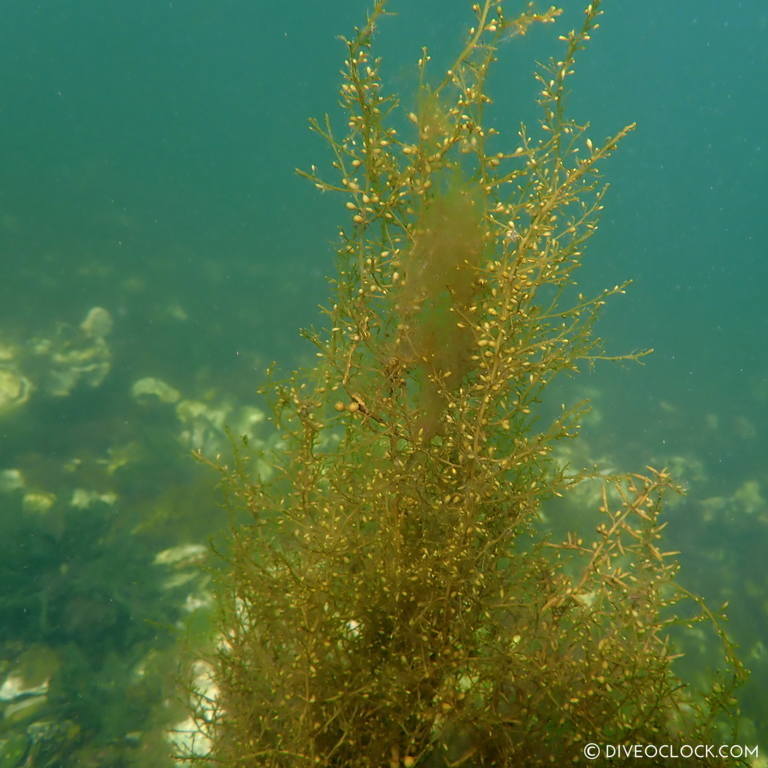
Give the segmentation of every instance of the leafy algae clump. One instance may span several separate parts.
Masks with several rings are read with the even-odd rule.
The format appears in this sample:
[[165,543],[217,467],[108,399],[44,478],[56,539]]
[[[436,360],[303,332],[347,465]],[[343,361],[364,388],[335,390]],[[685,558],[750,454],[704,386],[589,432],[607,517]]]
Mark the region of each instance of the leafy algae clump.
[[[512,151],[490,153],[493,130],[484,127],[485,81],[500,42],[558,18],[557,8],[506,17],[501,3],[479,3],[465,45],[442,80],[429,87],[427,51],[419,62],[421,85],[412,112],[384,93],[371,40],[386,3],[377,1],[365,26],[346,42],[347,53],[340,99],[348,114],[344,136],[337,135],[328,116],[312,126],[331,145],[337,181],[304,172],[319,188],[343,194],[349,217],[339,248],[339,271],[326,331],[306,334],[317,347],[318,365],[268,387],[281,443],[269,456],[269,483],[256,477],[242,453],[222,472],[228,505],[251,512],[250,524],[233,527],[229,577],[222,588],[222,642],[214,665],[217,695],[199,713],[217,764],[240,766],[558,766],[580,759],[585,743],[676,744],[711,741],[742,672],[713,613],[674,584],[675,561],[658,548],[660,499],[671,483],[665,471],[603,479],[600,525],[592,541],[556,541],[537,525],[543,500],[568,493],[583,477],[565,473],[551,457],[556,441],[576,436],[581,409],[574,406],[547,423],[538,403],[555,375],[605,355],[591,328],[601,307],[622,285],[587,299],[574,289],[574,276],[602,205],[598,168],[632,126],[596,146],[564,112],[564,93],[577,53],[586,45],[601,13],[599,0],[587,6],[581,28],[562,36],[564,53],[539,71],[541,122],[533,134],[523,127]],[[714,627],[728,670],[706,693],[690,691],[674,674],[668,624],[679,623],[670,607],[685,596]]]

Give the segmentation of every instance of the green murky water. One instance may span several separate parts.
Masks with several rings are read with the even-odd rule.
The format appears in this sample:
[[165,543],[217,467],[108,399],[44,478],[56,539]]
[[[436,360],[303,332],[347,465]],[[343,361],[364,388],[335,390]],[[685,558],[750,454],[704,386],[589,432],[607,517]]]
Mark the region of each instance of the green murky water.
[[[318,319],[317,305],[326,299],[340,201],[318,193],[292,170],[326,160],[325,149],[306,131],[306,118],[333,109],[341,46],[335,36],[359,22],[366,5],[359,2],[267,4],[237,0],[110,3],[9,0],[0,37],[0,425],[0,766],[168,766],[169,731],[185,721],[184,701],[173,685],[190,639],[202,638],[211,609],[204,545],[226,527],[209,472],[190,458],[193,448],[212,455],[227,448],[224,426],[266,441],[255,391],[270,360],[292,366],[312,354],[295,330]],[[688,488],[688,496],[669,510],[671,548],[683,550],[682,582],[716,602],[730,601],[730,629],[754,675],[742,692],[745,743],[765,743],[768,718],[768,588],[763,560],[768,544],[768,454],[767,261],[765,102],[759,88],[768,73],[768,11],[760,0],[714,3],[607,3],[604,21],[574,80],[573,112],[601,138],[633,120],[640,125],[607,168],[612,186],[605,217],[582,277],[589,288],[635,279],[630,293],[608,309],[600,329],[615,352],[651,345],[657,352],[643,366],[601,368],[564,394],[592,396],[595,408],[585,431],[585,458],[623,469],[667,464]],[[380,32],[390,85],[409,99],[421,43],[430,44],[438,67],[458,44],[466,20],[464,3],[426,0],[393,8],[400,16]],[[496,127],[513,135],[520,120],[535,119],[530,61],[547,57],[550,36],[539,31],[509,48],[491,83]]]

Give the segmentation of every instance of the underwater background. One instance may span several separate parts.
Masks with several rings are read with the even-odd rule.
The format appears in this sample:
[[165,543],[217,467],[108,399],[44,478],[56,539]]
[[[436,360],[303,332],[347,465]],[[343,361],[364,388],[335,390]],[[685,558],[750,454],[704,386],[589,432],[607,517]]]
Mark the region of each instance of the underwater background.
[[[141,0],[107,4],[96,0],[5,0],[0,35],[0,445],[0,766],[169,766],[171,731],[186,719],[185,702],[173,684],[190,647],[205,637],[212,608],[204,562],[207,542],[227,528],[210,473],[191,457],[195,448],[210,456],[227,450],[226,428],[268,442],[256,391],[271,360],[286,368],[311,361],[312,352],[296,330],[323,320],[316,308],[327,300],[337,228],[344,218],[343,199],[320,193],[293,171],[330,162],[325,148],[307,129],[307,118],[335,110],[343,47],[337,38],[361,22],[369,5],[361,0],[280,4],[237,0]],[[580,275],[585,293],[632,278],[628,295],[608,304],[599,329],[612,353],[653,346],[643,365],[607,363],[559,386],[558,396],[593,401],[574,462],[627,471],[668,465],[688,494],[668,507],[668,548],[682,550],[681,582],[717,605],[729,600],[730,630],[753,677],[741,691],[744,742],[768,747],[768,462],[768,254],[766,102],[768,8],[762,0],[611,2],[590,47],[579,58],[569,107],[576,121],[589,121],[596,142],[634,120],[639,126],[609,162],[607,208]],[[407,104],[415,95],[416,59],[427,44],[437,74],[457,49],[471,20],[468,3],[458,0],[394,2],[377,39],[386,82]],[[556,34],[547,26],[503,45],[489,85],[501,146],[515,147],[519,122],[536,122],[534,63],[556,54]],[[693,651],[685,671],[693,678],[707,672],[706,650]],[[560,32],[579,24],[581,2],[568,2]]]

